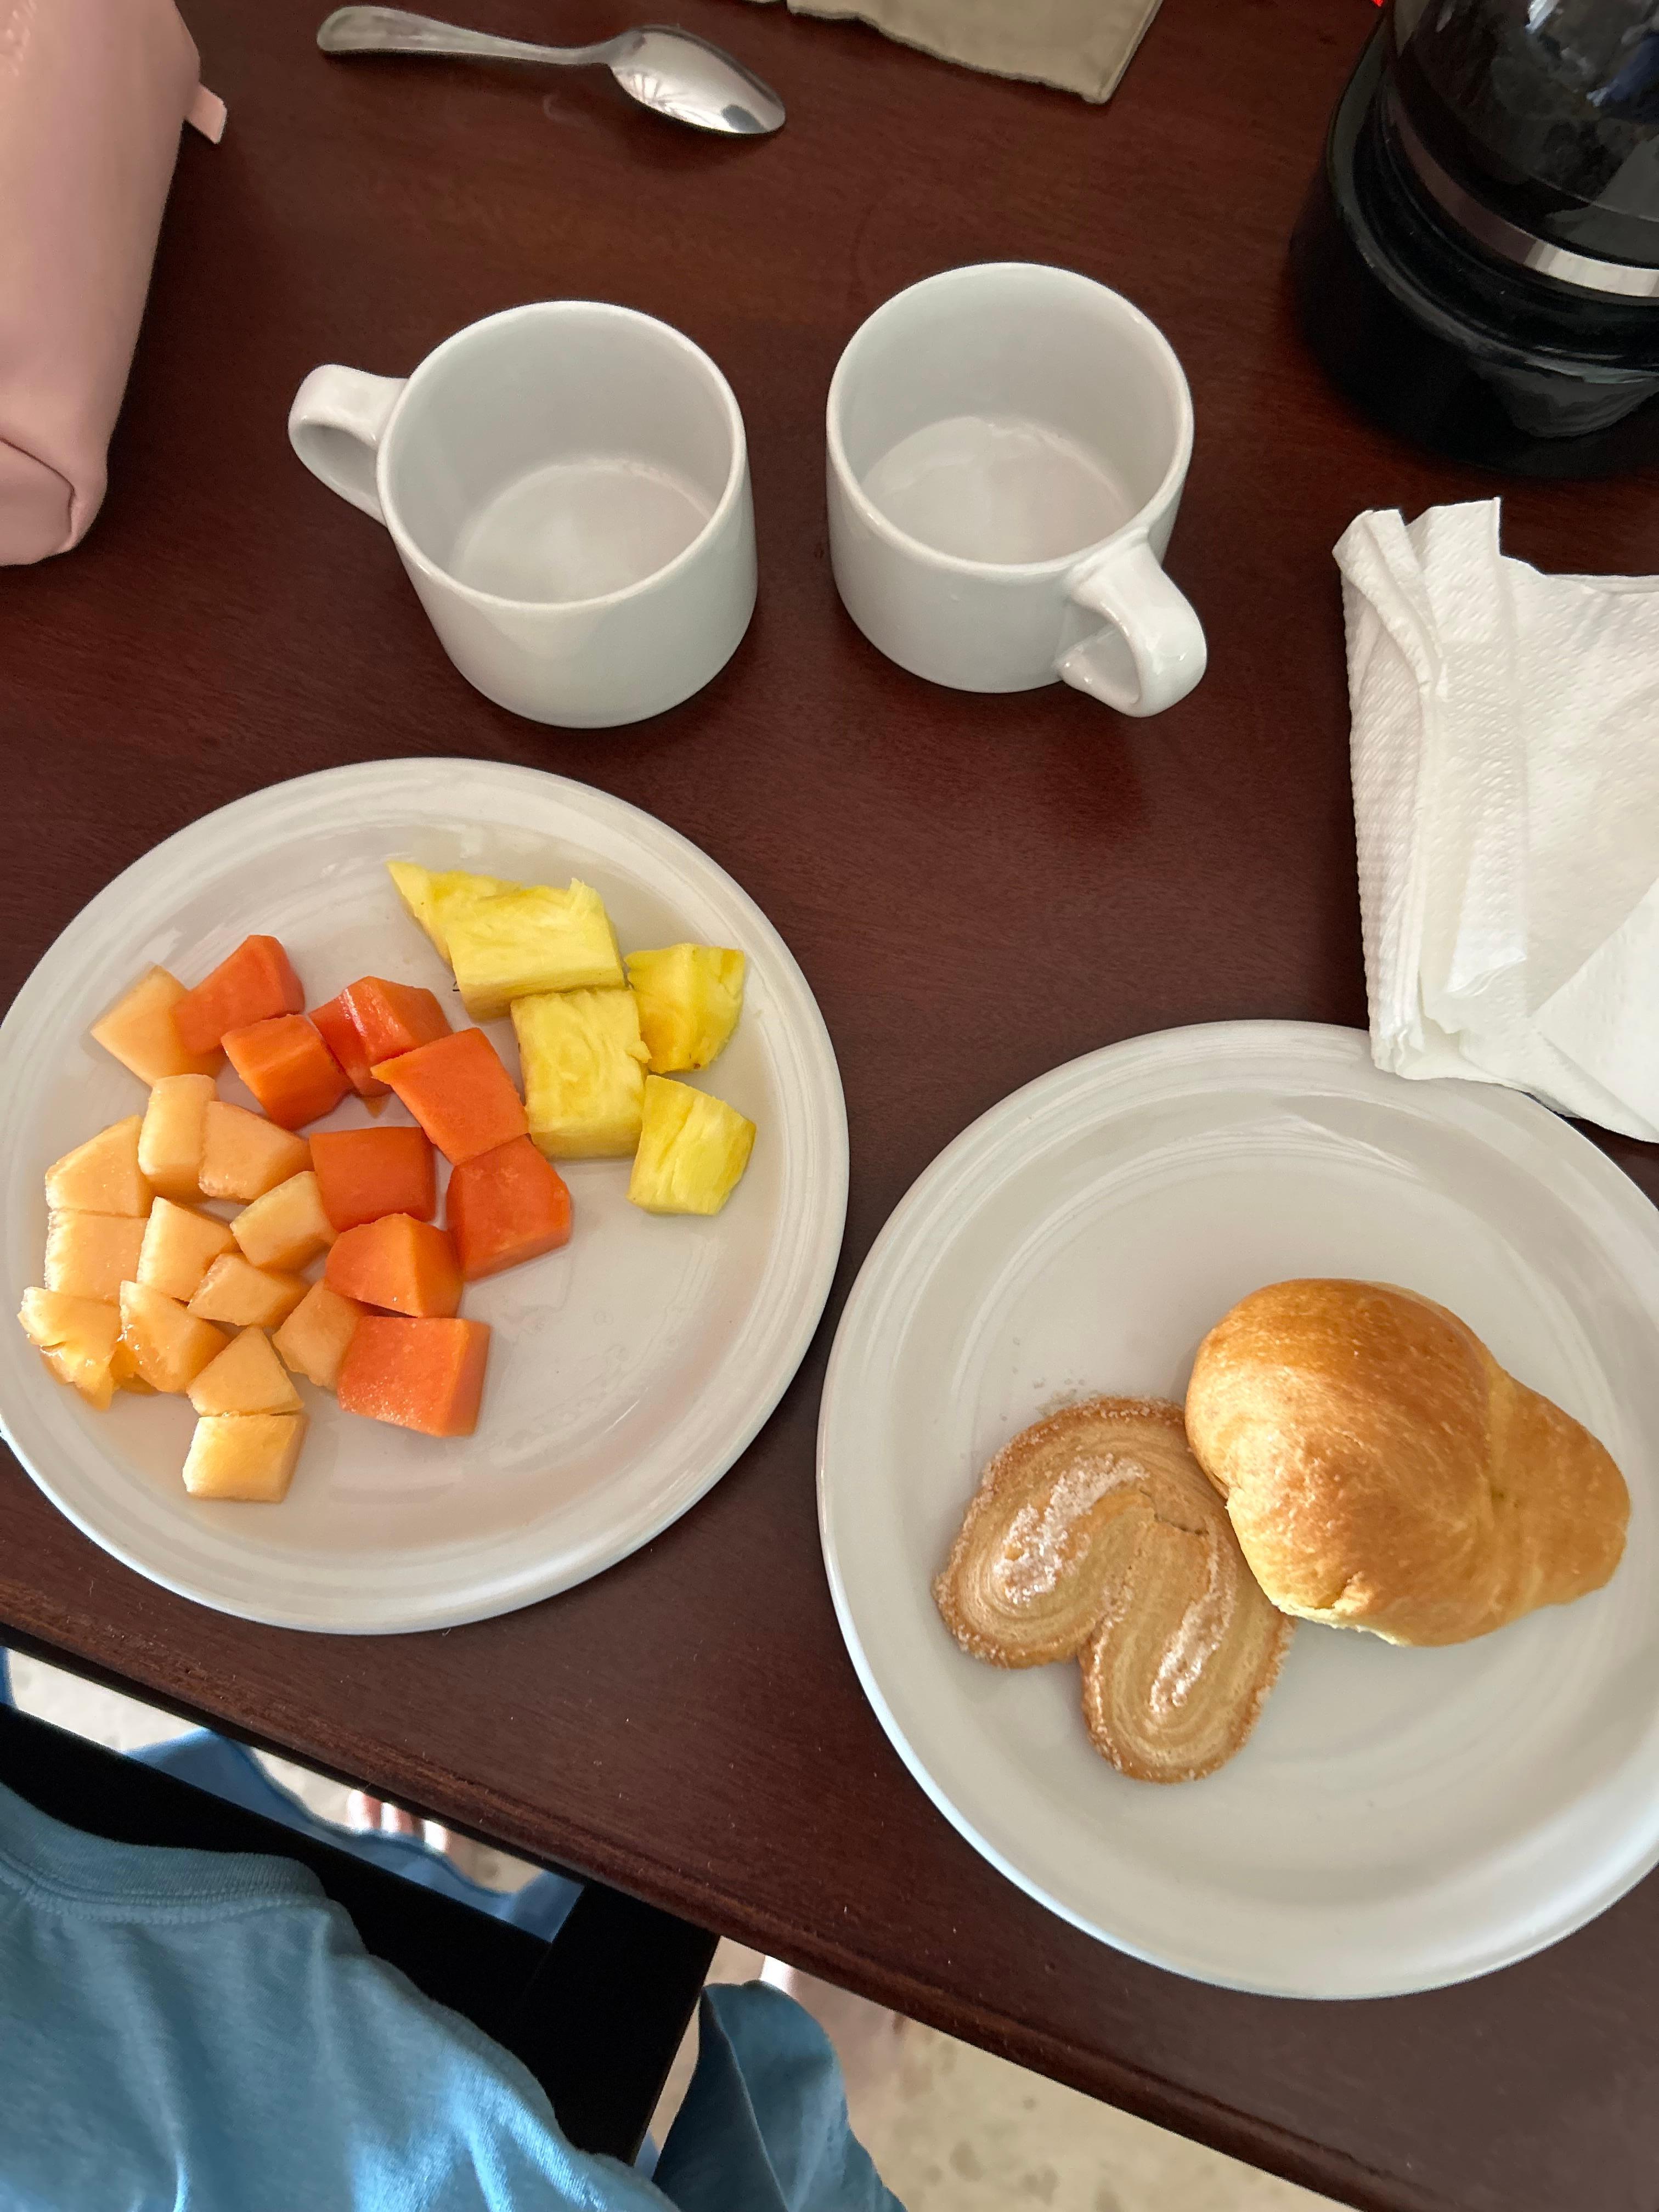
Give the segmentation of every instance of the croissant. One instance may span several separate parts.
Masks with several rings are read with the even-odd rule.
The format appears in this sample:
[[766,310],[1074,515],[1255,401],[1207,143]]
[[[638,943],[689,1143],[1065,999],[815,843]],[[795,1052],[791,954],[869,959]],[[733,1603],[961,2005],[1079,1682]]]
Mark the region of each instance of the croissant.
[[1628,1516],[1628,1491],[1603,1445],[1563,1411],[1507,1374],[1462,1320],[1424,1297],[1389,1285],[1345,1280],[1297,1280],[1267,1286],[1240,1302],[1212,1329],[1198,1352],[1186,1403],[1187,1430],[1195,1455],[1223,1497],[1245,1557],[1267,1594],[1283,1611],[1340,1626],[1363,1627],[1399,1644],[1447,1644],[1485,1634],[1540,1606],[1569,1601],[1606,1583],[1621,1559]]
[[1269,1604],[1249,1572],[1216,1493],[1187,1449],[1180,1407],[1158,1401],[1103,1397],[1065,1409],[1018,1434],[988,1465],[933,1593],[943,1618],[965,1650],[990,1663],[1015,1668],[1075,1657],[1082,1664],[1084,1717],[1095,1746],[1122,1772],[1143,1780],[1170,1782],[1195,1778],[1218,1768],[1244,1744],[1280,1666],[1293,1625]]

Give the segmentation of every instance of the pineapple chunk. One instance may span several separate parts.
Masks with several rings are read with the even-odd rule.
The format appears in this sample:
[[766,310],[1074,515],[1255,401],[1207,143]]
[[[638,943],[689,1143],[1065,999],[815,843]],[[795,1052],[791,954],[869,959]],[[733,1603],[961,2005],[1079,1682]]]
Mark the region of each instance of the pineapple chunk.
[[258,1328],[246,1328],[196,1376],[186,1394],[198,1415],[293,1413],[301,1411],[301,1401],[266,1335]]
[[146,1216],[153,1193],[138,1164],[142,1116],[134,1115],[107,1127],[53,1163],[46,1171],[45,1186],[47,1206],[54,1211],[80,1211],[108,1215]]
[[256,1267],[287,1270],[297,1267],[334,1243],[336,1233],[323,1206],[317,1177],[313,1170],[307,1170],[289,1178],[246,1207],[231,1224],[233,1233],[245,1256]]
[[274,1345],[289,1370],[303,1375],[319,1388],[336,1390],[340,1369],[364,1308],[356,1302],[337,1292],[323,1281],[313,1285],[273,1337]]
[[308,1141],[252,1111],[228,1103],[214,1100],[208,1103],[204,1119],[204,1146],[198,1180],[202,1196],[250,1203],[311,1165]]
[[198,1419],[183,1472],[184,1486],[191,1497],[270,1503],[280,1502],[288,1491],[305,1432],[307,1419],[303,1412],[207,1415]]
[[92,1037],[148,1085],[182,1073],[215,1074],[223,1063],[221,1051],[194,1054],[185,1048],[178,1036],[172,1012],[185,988],[166,969],[154,965],[91,1030]]
[[685,944],[628,955],[625,968],[638,1003],[641,1035],[648,1050],[650,1072],[660,1074],[704,1068],[721,1052],[735,1028],[742,1006],[745,960],[741,951],[706,945]]
[[543,994],[514,1000],[511,1013],[519,1043],[531,1137],[549,1158],[624,1157],[633,1152],[639,1138],[647,1053],[640,1036],[637,1006],[632,993],[625,989],[580,989]]
[[184,1307],[163,1291],[130,1280],[120,1285],[119,1302],[122,1340],[140,1378],[161,1393],[182,1393],[228,1341],[222,1331],[188,1314]]
[[193,1202],[203,1195],[199,1182],[204,1145],[206,1109],[216,1095],[212,1077],[187,1074],[160,1079],[152,1088],[149,1103],[143,1120],[137,1161],[143,1173],[158,1194],[173,1201]]
[[756,1133],[755,1125],[723,1101],[684,1085],[654,1076],[647,1078],[641,1133],[628,1190],[629,1200],[650,1212],[712,1215],[719,1212],[745,1170]]
[[620,987],[625,981],[613,930],[599,895],[591,887],[574,880],[567,890],[523,885],[486,897],[446,893],[440,899],[440,914],[450,959],[467,1013],[478,1023],[506,1014],[511,1001],[522,996],[578,988]]
[[52,1370],[100,1411],[108,1408],[115,1388],[111,1369],[118,1342],[120,1318],[114,1304],[33,1287],[24,1292],[19,1319],[26,1334],[40,1351]]
[[394,884],[409,913],[426,933],[441,956],[447,961],[449,954],[440,913],[444,897],[453,895],[459,899],[489,896],[520,888],[509,880],[467,873],[459,870],[434,872],[411,862],[391,861],[386,866]]
[[231,1231],[224,1222],[158,1196],[154,1204],[144,1232],[136,1273],[137,1282],[161,1291],[184,1304],[196,1294],[211,1263],[234,1244]]
[[268,1272],[253,1266],[238,1252],[228,1252],[213,1262],[189,1303],[189,1311],[198,1318],[237,1327],[274,1328],[283,1322],[307,1294],[305,1279],[292,1273]]
[[46,1289],[113,1304],[122,1282],[136,1276],[146,1224],[137,1218],[65,1211],[50,1215],[44,1266]]

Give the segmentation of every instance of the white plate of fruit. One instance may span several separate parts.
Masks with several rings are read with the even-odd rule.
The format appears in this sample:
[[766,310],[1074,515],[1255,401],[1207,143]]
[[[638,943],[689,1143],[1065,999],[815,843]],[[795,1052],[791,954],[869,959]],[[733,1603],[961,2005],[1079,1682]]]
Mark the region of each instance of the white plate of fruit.
[[677,832],[603,793],[533,770],[466,760],[406,760],[344,768],[258,792],[173,836],[100,893],[44,956],[0,1028],[6,1256],[20,1327],[0,1329],[0,1423],[40,1488],[103,1547],[155,1582],[224,1611],[278,1625],[348,1633],[437,1628],[548,1597],[615,1563],[686,1511],[744,1449],[793,1377],[821,1316],[841,1244],[848,1178],[845,1110],[832,1048],[811,991],[776,931],[732,878]]

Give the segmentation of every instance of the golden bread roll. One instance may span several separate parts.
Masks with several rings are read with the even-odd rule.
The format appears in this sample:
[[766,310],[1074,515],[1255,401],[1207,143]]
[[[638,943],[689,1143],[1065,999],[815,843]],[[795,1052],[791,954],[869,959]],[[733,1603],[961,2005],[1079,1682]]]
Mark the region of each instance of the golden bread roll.
[[1122,1771],[1140,1779],[1172,1783],[1210,1773],[1243,1747],[1279,1669],[1293,1626],[1269,1604],[1248,1571],[1218,1497],[1188,1449],[1179,1407],[1158,1401],[1103,1397],[1063,1410],[1020,1433],[988,1466],[933,1593],[944,1620],[966,1651],[993,1664],[1021,1668],[1077,1656],[1083,1665],[1085,1717],[1097,1747]]
[[1388,1285],[1344,1280],[1295,1280],[1268,1286],[1245,1298],[1221,1320],[1200,1346],[1188,1390],[1185,1420],[1194,1451],[1223,1497],[1244,1554],[1266,1593],[1284,1611],[1334,1626],[1363,1627],[1398,1644],[1437,1646],[1486,1634],[1540,1606],[1569,1601],[1606,1583],[1622,1556],[1628,1513],[1626,1485],[1606,1449],[1566,1413],[1508,1375],[1457,1316],[1416,1293]]

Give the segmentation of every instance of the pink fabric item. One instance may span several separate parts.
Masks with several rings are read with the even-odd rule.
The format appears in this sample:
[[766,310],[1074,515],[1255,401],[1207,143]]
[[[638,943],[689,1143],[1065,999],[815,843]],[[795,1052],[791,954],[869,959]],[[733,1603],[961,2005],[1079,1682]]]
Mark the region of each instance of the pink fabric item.
[[216,138],[223,107],[198,87],[198,52],[171,0],[0,0],[0,564],[29,563],[75,545],[95,516],[105,492],[106,449],[129,372],[182,122],[203,98],[201,126]]

